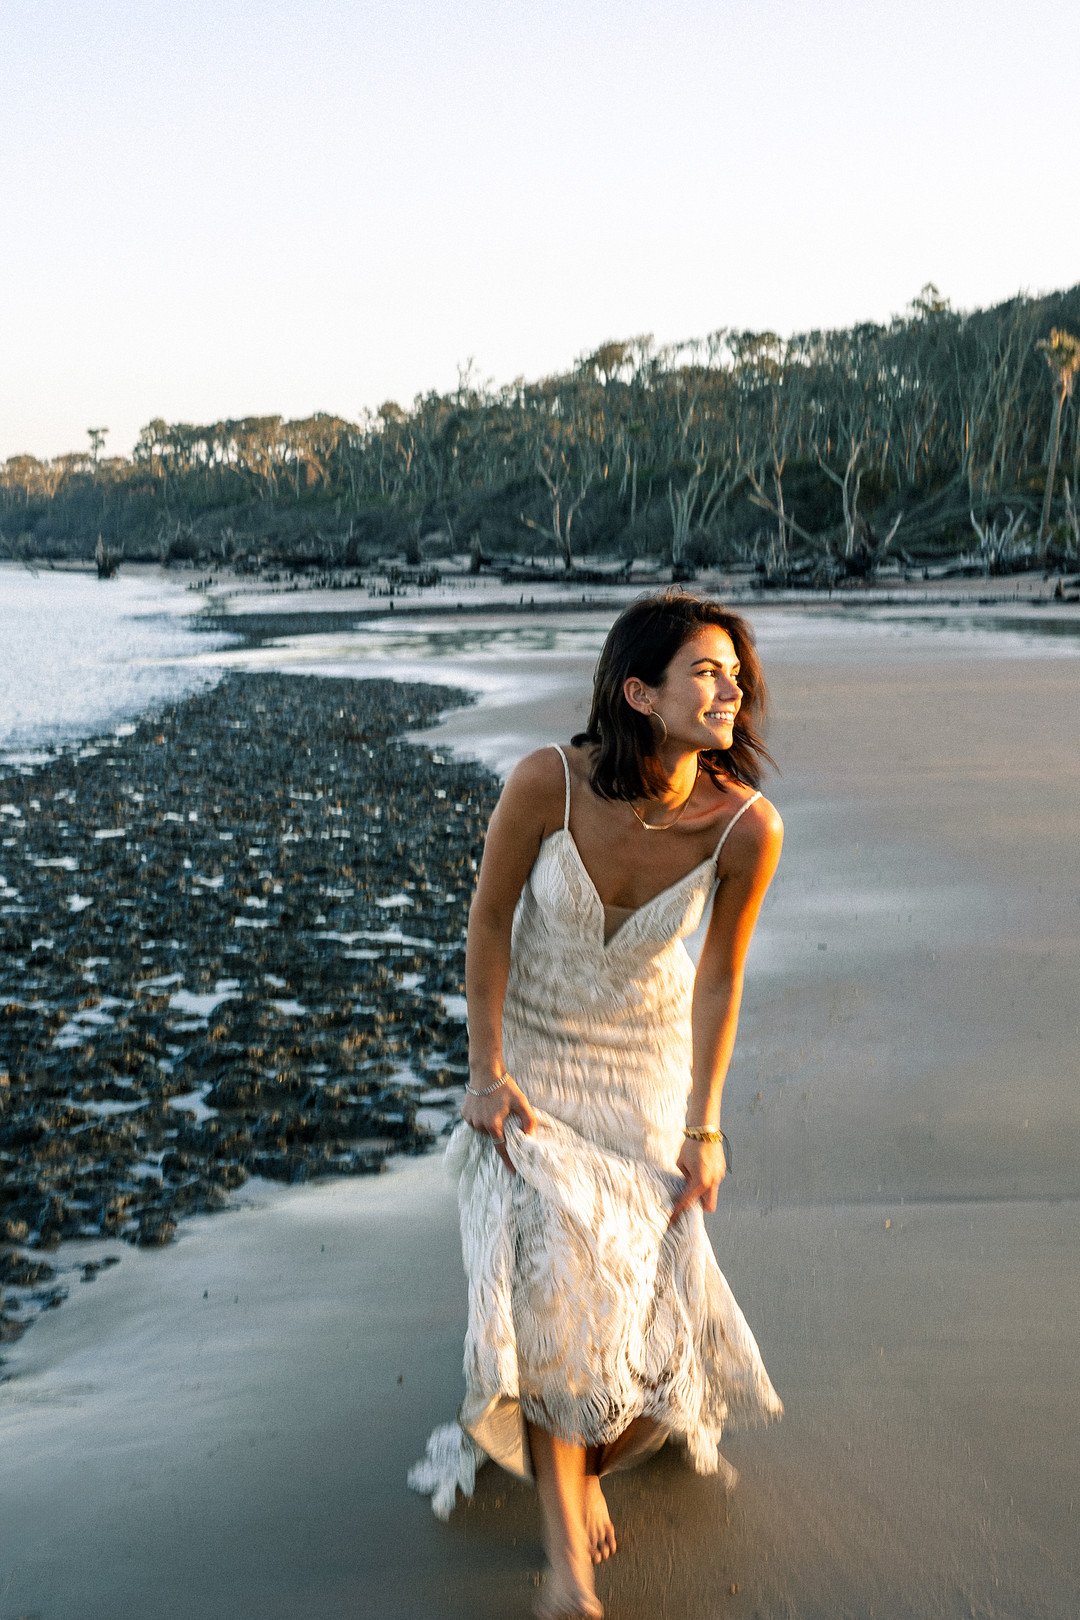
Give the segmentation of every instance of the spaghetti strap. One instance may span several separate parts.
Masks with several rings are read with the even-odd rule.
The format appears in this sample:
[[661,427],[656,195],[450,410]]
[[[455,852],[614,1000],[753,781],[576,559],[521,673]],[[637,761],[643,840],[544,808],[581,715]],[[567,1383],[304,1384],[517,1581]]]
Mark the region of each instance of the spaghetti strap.
[[758,799],[762,797],[760,790],[754,792],[741,806],[725,827],[722,835],[714,853],[713,860],[718,860],[726,840],[735,825],[747,809]]
[[563,830],[568,830],[569,826],[570,796],[571,777],[567,757],[561,745],[555,744],[553,746],[560,755],[563,766],[565,781],[565,797]]

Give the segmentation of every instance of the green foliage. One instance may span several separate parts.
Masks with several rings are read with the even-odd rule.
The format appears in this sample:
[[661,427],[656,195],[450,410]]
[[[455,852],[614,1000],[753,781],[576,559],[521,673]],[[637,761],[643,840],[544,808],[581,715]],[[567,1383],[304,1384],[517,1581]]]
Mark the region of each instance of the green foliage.
[[696,342],[658,348],[648,336],[604,342],[564,374],[495,388],[465,370],[451,393],[420,395],[408,409],[390,400],[355,423],[323,412],[293,421],[272,414],[195,425],[154,419],[143,428],[131,458],[105,456],[105,427],[88,429],[91,448],[43,462],[22,454],[0,466],[0,531],[43,553],[92,555],[99,532],[109,548],[128,557],[347,564],[408,549],[415,557],[424,534],[448,535],[461,553],[476,539],[483,556],[601,554],[669,559],[681,547],[686,564],[770,558],[769,568],[868,554],[901,514],[899,541],[910,555],[971,546],[971,521],[1007,498],[1043,510],[1046,545],[1059,530],[1053,506],[1080,482],[1080,426],[1072,382],[1080,369],[1080,287],[1038,299],[1018,297],[992,309],[961,314],[930,284],[889,324],[795,334],[720,330]]

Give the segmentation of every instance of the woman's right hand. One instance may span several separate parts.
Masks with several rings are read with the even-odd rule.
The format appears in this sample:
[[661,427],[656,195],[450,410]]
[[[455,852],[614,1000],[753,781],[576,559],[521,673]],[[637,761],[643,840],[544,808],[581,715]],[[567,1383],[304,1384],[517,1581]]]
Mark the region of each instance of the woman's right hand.
[[[478,1097],[466,1091],[461,1107],[462,1118],[471,1128],[489,1137],[507,1168],[513,1173],[514,1167],[505,1148],[504,1129],[507,1119],[512,1116],[517,1119],[524,1134],[531,1134],[536,1124],[536,1117],[521,1089],[509,1074],[503,1074],[501,1085],[489,1095]],[[493,1083],[494,1077],[470,1076],[470,1084],[475,1084],[478,1090]]]

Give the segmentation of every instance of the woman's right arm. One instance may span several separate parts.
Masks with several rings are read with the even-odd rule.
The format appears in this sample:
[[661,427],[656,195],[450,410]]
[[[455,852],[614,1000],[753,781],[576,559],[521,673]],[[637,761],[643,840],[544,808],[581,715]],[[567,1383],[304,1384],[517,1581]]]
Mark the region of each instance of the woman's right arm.
[[466,948],[466,990],[469,1037],[469,1083],[476,1090],[497,1086],[486,1098],[465,1093],[461,1115],[470,1126],[490,1136],[509,1165],[502,1143],[505,1120],[514,1113],[527,1134],[534,1126],[533,1112],[516,1082],[506,1072],[502,1050],[502,1013],[510,966],[511,929],[517,901],[546,835],[562,823],[563,779],[561,765],[553,749],[542,749],[526,757],[511,771],[489,823],[476,891],[470,908]]

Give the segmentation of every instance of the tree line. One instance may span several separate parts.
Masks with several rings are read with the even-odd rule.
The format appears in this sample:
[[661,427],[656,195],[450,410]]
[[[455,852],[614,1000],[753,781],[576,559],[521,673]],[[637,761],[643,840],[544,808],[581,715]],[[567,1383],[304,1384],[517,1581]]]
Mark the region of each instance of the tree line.
[[89,448],[45,461],[19,454],[0,465],[0,543],[13,556],[98,555],[261,564],[355,566],[394,552],[414,561],[441,552],[471,552],[475,566],[509,557],[557,559],[569,569],[588,557],[654,557],[686,576],[705,564],[750,563],[775,580],[870,573],[890,556],[912,563],[968,552],[991,573],[1024,563],[1065,563],[1078,557],[1077,485],[1080,480],[1080,423],[1074,388],[1080,356],[1080,287],[1040,297],[1019,296],[987,310],[957,312],[930,284],[891,322],[790,335],[723,329],[691,342],[659,346],[648,335],[604,343],[560,375],[496,387],[464,368],[453,391],[421,395],[406,409],[391,401],[353,421],[322,413],[295,421],[267,415],[200,425],[153,420],[143,428],[130,458],[104,454],[108,428],[88,428]]

